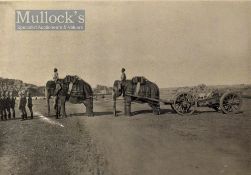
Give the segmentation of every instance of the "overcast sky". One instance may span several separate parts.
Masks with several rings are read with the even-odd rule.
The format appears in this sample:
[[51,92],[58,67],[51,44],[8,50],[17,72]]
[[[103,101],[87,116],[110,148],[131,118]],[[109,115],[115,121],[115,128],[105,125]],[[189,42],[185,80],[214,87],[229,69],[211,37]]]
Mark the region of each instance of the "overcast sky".
[[[59,76],[63,78],[67,74],[78,75],[93,86],[100,84],[112,86],[114,80],[120,78],[120,70],[124,66],[128,78],[138,75],[144,76],[150,80],[156,82],[160,87],[187,86],[204,83],[209,85],[251,83],[251,2],[158,2],[117,2],[59,3],[19,3],[0,3],[0,77],[21,79],[25,82],[44,85],[46,81],[52,78],[54,66],[59,69]],[[15,12],[18,9],[86,9],[86,31],[15,31]]]

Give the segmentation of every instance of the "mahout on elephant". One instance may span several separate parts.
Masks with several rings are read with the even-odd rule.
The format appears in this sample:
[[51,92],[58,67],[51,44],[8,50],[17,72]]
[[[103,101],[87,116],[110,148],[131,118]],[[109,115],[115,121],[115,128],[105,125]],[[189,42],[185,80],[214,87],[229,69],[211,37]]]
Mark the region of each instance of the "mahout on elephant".
[[[64,117],[66,117],[65,103],[68,101],[71,103],[76,104],[84,104],[86,108],[86,112],[88,116],[93,116],[93,92],[91,86],[86,82],[82,79],[76,76],[67,75],[64,79],[59,79],[56,81],[48,81],[46,84],[46,94],[48,109],[48,115],[50,115],[50,100],[51,96],[55,96],[54,108],[56,112],[56,116],[58,119],[61,114]],[[70,87],[70,93],[69,91],[69,87],[71,83],[73,87]]]
[[[152,108],[153,112],[156,116],[160,114],[160,110],[159,95],[160,95],[158,86],[144,77],[137,76],[135,77],[134,77],[130,80],[126,80],[123,82],[119,80],[115,80],[114,84],[113,85],[113,91],[114,109],[114,113],[116,117],[116,98],[117,98],[123,94],[123,90],[125,94],[124,99],[124,109],[125,115],[130,116],[131,116],[131,104],[132,102],[143,103],[148,103],[151,108]],[[149,100],[151,99],[156,99],[154,100]]]

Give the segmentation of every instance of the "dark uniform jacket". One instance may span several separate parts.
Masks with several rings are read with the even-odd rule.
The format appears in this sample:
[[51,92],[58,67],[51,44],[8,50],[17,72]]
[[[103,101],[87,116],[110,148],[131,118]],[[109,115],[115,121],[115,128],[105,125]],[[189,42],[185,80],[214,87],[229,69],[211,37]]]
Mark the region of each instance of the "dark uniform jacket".
[[3,109],[6,109],[7,107],[7,101],[6,97],[3,97],[2,99]]
[[27,101],[25,97],[21,97],[20,100],[19,105],[19,109],[21,109],[25,108]]
[[30,108],[32,108],[33,104],[32,103],[32,97],[28,97],[28,102],[27,106]]
[[5,104],[7,109],[9,109],[11,105],[10,103],[11,103],[10,97],[6,97],[5,99],[5,103],[7,104]]
[[1,96],[0,101],[0,110],[3,110],[4,108],[3,100]]
[[15,100],[17,100],[13,97],[11,98],[10,99],[10,108],[15,108]]

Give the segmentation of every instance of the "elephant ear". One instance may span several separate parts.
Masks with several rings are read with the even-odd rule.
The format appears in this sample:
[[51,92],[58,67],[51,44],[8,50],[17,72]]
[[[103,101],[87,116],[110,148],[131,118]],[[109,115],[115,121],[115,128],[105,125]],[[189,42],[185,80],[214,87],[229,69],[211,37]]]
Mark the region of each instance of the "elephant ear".
[[133,85],[131,81],[127,81],[124,86],[125,86],[125,93],[128,94],[134,94],[133,90],[134,91]]
[[119,91],[117,90],[121,89],[121,82],[118,80],[117,79],[114,83],[113,88],[115,91]]

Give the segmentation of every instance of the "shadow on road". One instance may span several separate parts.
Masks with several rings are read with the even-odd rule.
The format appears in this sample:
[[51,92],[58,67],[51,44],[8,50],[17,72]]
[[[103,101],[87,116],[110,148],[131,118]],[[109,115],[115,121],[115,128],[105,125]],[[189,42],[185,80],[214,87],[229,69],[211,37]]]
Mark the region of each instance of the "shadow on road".
[[[105,111],[103,112],[94,112],[94,117],[98,116],[113,115],[113,112]],[[87,116],[87,114],[85,113],[72,113],[74,114],[69,114],[70,117],[77,116]],[[120,113],[122,111],[117,111],[117,113]]]
[[[150,108],[149,110],[145,110],[133,111],[132,114],[133,115],[145,114],[149,113],[153,113],[153,112]],[[170,109],[161,109],[160,115],[167,114],[167,113],[171,114],[175,114],[176,112]]]

